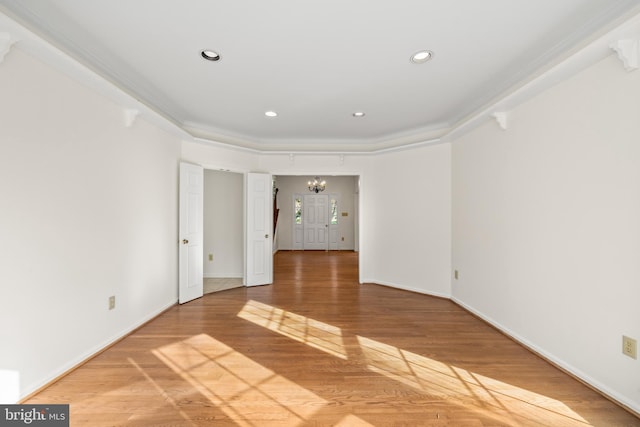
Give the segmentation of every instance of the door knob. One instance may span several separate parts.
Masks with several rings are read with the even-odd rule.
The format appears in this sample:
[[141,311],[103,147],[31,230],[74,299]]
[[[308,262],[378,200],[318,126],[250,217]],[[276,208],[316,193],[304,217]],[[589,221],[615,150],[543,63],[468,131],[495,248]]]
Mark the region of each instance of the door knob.
[[186,239],[183,239],[182,242],[183,244],[187,244],[190,242]]
[[267,234],[265,234],[265,238],[268,238],[270,236]]

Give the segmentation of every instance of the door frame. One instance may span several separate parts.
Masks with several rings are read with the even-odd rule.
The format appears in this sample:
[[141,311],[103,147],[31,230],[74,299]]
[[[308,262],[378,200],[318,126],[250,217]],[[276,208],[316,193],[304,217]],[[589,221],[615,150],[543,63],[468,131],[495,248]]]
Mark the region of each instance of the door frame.
[[[225,167],[213,166],[196,162],[192,162],[187,160],[180,160],[180,164],[189,164],[202,169],[203,175],[205,170],[212,170],[242,174],[243,178],[243,188],[241,212],[237,213],[243,215],[243,234],[241,237],[243,244],[243,285],[247,287],[247,259],[248,255],[247,236],[248,225],[247,212],[247,198],[248,194],[247,190],[248,176],[251,171],[241,170],[233,170]],[[184,273],[181,264],[181,255],[178,258],[178,294],[180,294],[180,278]],[[273,273],[273,252],[269,251],[271,255],[269,261],[271,265],[270,281],[272,281]],[[183,237],[180,235],[179,244],[179,255],[183,250]],[[204,243],[204,234],[201,226],[200,235],[201,247]],[[204,261],[204,252],[200,257],[200,266]],[[267,222],[272,225],[272,218],[269,217]],[[200,276],[203,276],[202,266],[200,269]],[[269,200],[269,205],[272,209],[272,200]],[[270,209],[265,214],[269,216]],[[179,223],[179,234],[181,232]],[[180,182],[180,172],[178,178]],[[179,184],[179,194],[181,192]],[[180,198],[180,194],[177,196]]]
[[[363,206],[362,208],[363,195],[366,190],[364,183],[363,173],[360,171],[351,172],[343,170],[327,170],[314,172],[300,171],[280,170],[276,168],[267,172],[274,176],[298,176],[305,177],[317,173],[328,176],[352,176],[356,178],[357,184],[357,188],[355,197],[358,202],[354,205],[356,210],[355,234],[355,251],[362,255],[366,251],[366,247],[362,243],[363,236],[361,232],[362,219]],[[240,169],[223,164],[210,164],[198,162],[204,169],[216,170],[239,173],[243,174],[246,183],[246,175],[251,171],[244,169]],[[360,256],[358,261],[359,267],[359,283],[365,283],[365,278],[363,277],[364,271],[362,264],[365,257]],[[246,233],[246,209],[243,205],[243,219],[245,226]],[[243,277],[243,284],[246,284],[246,277]],[[243,194],[243,200],[246,200],[246,194]],[[246,263],[246,251],[243,258]],[[305,168],[309,170],[314,168]],[[187,162],[189,160],[181,160]]]
[[[305,232],[304,227],[304,197],[307,194],[299,193],[294,193],[291,200],[292,206],[292,212],[294,212],[292,216],[292,246],[294,250],[306,250],[304,243]],[[339,250],[340,243],[337,239],[340,223],[340,218],[338,215],[338,224],[334,225],[331,224],[331,200],[336,199],[339,210],[341,203],[341,195],[337,193],[327,193],[328,198],[327,209],[328,209],[327,216],[328,223],[327,236],[327,250]],[[303,215],[303,221],[299,224],[295,224],[295,204],[297,199],[301,200]],[[332,235],[335,234],[336,240],[335,244],[332,241]],[[354,245],[357,249],[357,242],[354,242]],[[298,241],[297,236],[302,236]],[[354,228],[356,228],[358,224],[354,224]]]

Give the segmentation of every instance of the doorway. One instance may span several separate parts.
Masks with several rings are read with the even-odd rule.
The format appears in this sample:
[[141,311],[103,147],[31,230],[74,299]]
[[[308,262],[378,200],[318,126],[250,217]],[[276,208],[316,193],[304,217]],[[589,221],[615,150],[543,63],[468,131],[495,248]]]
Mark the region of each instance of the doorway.
[[[236,244],[238,249],[235,258],[237,265],[242,265],[241,270],[229,274],[211,273],[210,263],[216,263],[221,264],[219,255],[229,253],[226,249],[222,252],[218,252],[207,243],[207,248],[204,248],[204,235],[202,240],[203,244],[197,257],[200,265],[198,277],[202,278],[223,279],[237,279],[231,284],[227,283],[222,286],[237,286],[241,278],[243,286],[250,286],[246,279],[249,275],[248,270],[256,266],[246,260],[247,254],[246,242],[244,238],[247,234],[245,229],[248,225],[248,218],[255,218],[260,217],[265,219],[264,239],[271,239],[273,234],[273,241],[269,241],[269,259],[266,258],[267,251],[263,251],[265,255],[264,263],[272,266],[273,256],[279,249],[286,250],[295,250],[292,246],[292,226],[285,227],[279,226],[276,229],[275,224],[267,225],[273,207],[281,208],[288,205],[288,209],[284,209],[285,216],[289,216],[289,222],[282,217],[278,224],[291,223],[294,211],[292,203],[277,204],[278,187],[280,184],[273,183],[271,178],[278,179],[278,183],[285,179],[296,183],[288,188],[288,197],[280,198],[286,200],[292,198],[294,193],[308,195],[306,185],[300,185],[300,176],[272,176],[268,174],[237,173],[222,169],[217,170],[200,167],[201,180],[204,180],[203,173],[206,169],[208,175],[218,173],[220,177],[225,176],[236,176],[239,183],[242,179],[242,184],[228,194],[235,194],[237,198],[235,204],[232,199],[219,194],[213,196],[209,193],[206,199],[207,205],[212,201],[218,201],[218,206],[222,206],[224,211],[237,219],[242,211],[242,226],[235,235],[235,239],[230,241]],[[336,190],[340,188],[345,190],[329,194],[330,197],[335,196],[336,206],[341,206],[339,214],[340,221],[338,221],[338,211],[334,212],[335,222],[330,224],[328,236],[330,249],[359,252],[359,222],[360,177],[356,175],[346,175],[344,176],[330,176],[330,183]],[[269,203],[263,206],[260,212],[256,211],[247,212],[245,204],[245,196],[248,197],[249,192],[248,188],[249,184],[245,179],[252,175],[262,175],[267,176],[270,185],[263,190],[264,195],[263,200],[267,203],[272,197],[265,197],[273,188],[273,206]],[[181,187],[180,196],[180,229],[182,235],[183,214],[182,210],[183,200],[183,192]],[[181,260],[179,268],[180,272],[179,289],[182,293],[183,285],[182,275],[184,269]],[[279,230],[288,232],[288,238],[278,238]],[[331,237],[335,235],[334,241],[340,241],[336,248],[331,246]],[[199,285],[201,297],[203,293],[203,279]],[[223,184],[222,187],[227,190],[235,187]],[[218,220],[214,222],[220,224],[226,222]],[[181,170],[186,163],[181,162]],[[207,213],[207,221],[212,217]],[[342,201],[347,203],[340,202],[340,194],[342,194]],[[283,242],[285,247],[281,244],[277,244],[278,241]],[[256,282],[250,285],[264,284]],[[198,215],[202,218],[203,212]],[[202,192],[200,197],[204,199]],[[332,226],[336,226],[332,232]],[[272,230],[271,234],[266,230]],[[207,267],[206,273],[203,269]],[[212,241],[217,242],[218,238]],[[212,185],[208,185],[209,190]],[[181,174],[181,183],[183,179]],[[204,205],[204,201],[200,205]]]
[[[279,212],[276,233],[275,250],[304,250],[308,249],[323,250],[350,250],[357,251],[358,230],[359,176],[355,175],[331,176],[322,176],[326,181],[326,190],[316,195],[307,189],[308,176],[286,175],[274,175],[275,185],[278,189],[277,198],[277,205]],[[327,200],[314,199],[315,196],[326,198]],[[304,230],[307,224],[312,230]],[[307,206],[313,204],[313,209]]]
[[244,255],[243,240],[244,228],[242,212],[244,207],[243,194],[243,173],[205,169],[204,174],[203,231],[203,288],[204,294],[243,286],[243,275]]

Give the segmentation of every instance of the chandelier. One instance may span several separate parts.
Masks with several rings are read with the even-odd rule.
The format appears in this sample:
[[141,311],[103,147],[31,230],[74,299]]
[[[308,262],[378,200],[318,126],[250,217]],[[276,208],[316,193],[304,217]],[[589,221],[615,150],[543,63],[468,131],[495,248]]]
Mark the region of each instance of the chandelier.
[[312,192],[318,193],[325,190],[326,182],[325,180],[320,180],[319,176],[315,176],[313,181],[308,181],[308,189]]

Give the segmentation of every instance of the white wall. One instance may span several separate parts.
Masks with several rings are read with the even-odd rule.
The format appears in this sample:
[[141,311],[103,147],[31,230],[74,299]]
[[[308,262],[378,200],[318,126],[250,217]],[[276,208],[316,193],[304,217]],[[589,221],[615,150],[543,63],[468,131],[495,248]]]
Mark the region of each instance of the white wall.
[[447,297],[451,295],[450,281],[451,251],[451,148],[449,143],[378,155],[374,160],[374,174],[366,181],[367,189],[364,215],[368,218],[368,228],[364,231],[371,235],[369,252],[372,267],[370,281],[428,294]]
[[[326,189],[322,194],[338,194],[340,198],[338,202],[338,250],[354,250],[355,246],[354,221],[356,212],[354,207],[355,181],[358,177],[350,176],[327,176],[323,175],[322,179],[327,180]],[[308,181],[313,180],[313,176],[308,175],[300,176],[288,176],[280,175],[275,177],[276,185],[279,190],[277,198],[279,210],[277,238],[279,250],[294,250],[293,237],[293,206],[294,194],[310,194],[307,185]],[[348,216],[342,216],[344,212]]]
[[[305,154],[299,153],[294,155],[280,154],[262,154],[259,158],[259,170],[266,171],[278,176],[295,175],[307,176],[312,175],[326,176],[337,175],[345,175],[360,176],[362,182],[366,183],[367,179],[374,173],[372,169],[373,156],[352,154],[341,155],[335,154]],[[373,233],[367,233],[368,220],[366,212],[367,208],[367,202],[366,198],[367,192],[366,184],[362,185],[360,192],[362,210],[359,214],[358,220],[360,235],[359,257],[360,267],[360,281],[369,281],[372,276],[372,268],[367,251],[376,242],[368,240],[375,237]]]
[[[217,278],[243,278],[244,257],[243,244],[244,240],[243,205],[243,175],[238,173],[204,170],[204,195],[203,224],[204,250],[203,271],[204,277]],[[209,261],[209,254],[213,254],[213,261]]]
[[[640,72],[627,73],[612,56],[512,111],[506,132],[490,122],[453,142],[375,155],[265,154],[208,143],[181,141],[139,118],[130,129],[124,126],[122,108],[21,52],[18,43],[0,64],[0,297],[4,304],[0,314],[0,399],[14,402],[174,303],[177,298],[177,158],[215,168],[238,172],[265,171],[280,175],[353,175],[361,178],[359,217],[361,279],[454,299],[633,409],[640,412],[640,362],[621,355],[621,334],[640,338],[640,262],[640,146],[637,142],[640,131]],[[116,295],[117,309],[107,311],[108,296]],[[17,390],[8,389],[9,379],[19,377]],[[460,271],[460,279],[450,282],[452,267]]]
[[613,55],[510,112],[508,129],[503,131],[492,121],[453,142],[453,266],[461,274],[453,286],[454,299],[640,413],[640,362],[621,355],[621,335],[640,338],[640,174],[640,72],[627,72]]
[[[360,177],[360,209],[358,213],[360,265],[360,281],[373,282],[429,294],[449,297],[451,293],[451,149],[448,144],[433,145],[376,155],[336,154],[262,154],[255,157],[249,153],[208,144],[182,142],[182,158],[193,162],[234,170],[266,171],[278,176],[299,175],[318,175],[328,177],[334,175],[351,175]],[[243,169],[242,161],[248,162]]]
[[[124,126],[122,109],[29,56],[15,46],[0,65],[0,296],[3,305],[0,311],[0,393],[6,401],[14,401],[36,389],[104,346],[176,302],[177,296],[177,166],[180,150],[180,142],[140,119],[129,129]],[[11,385],[3,379],[19,375],[19,390],[8,389]],[[108,298],[116,295],[116,309],[108,312]]]

